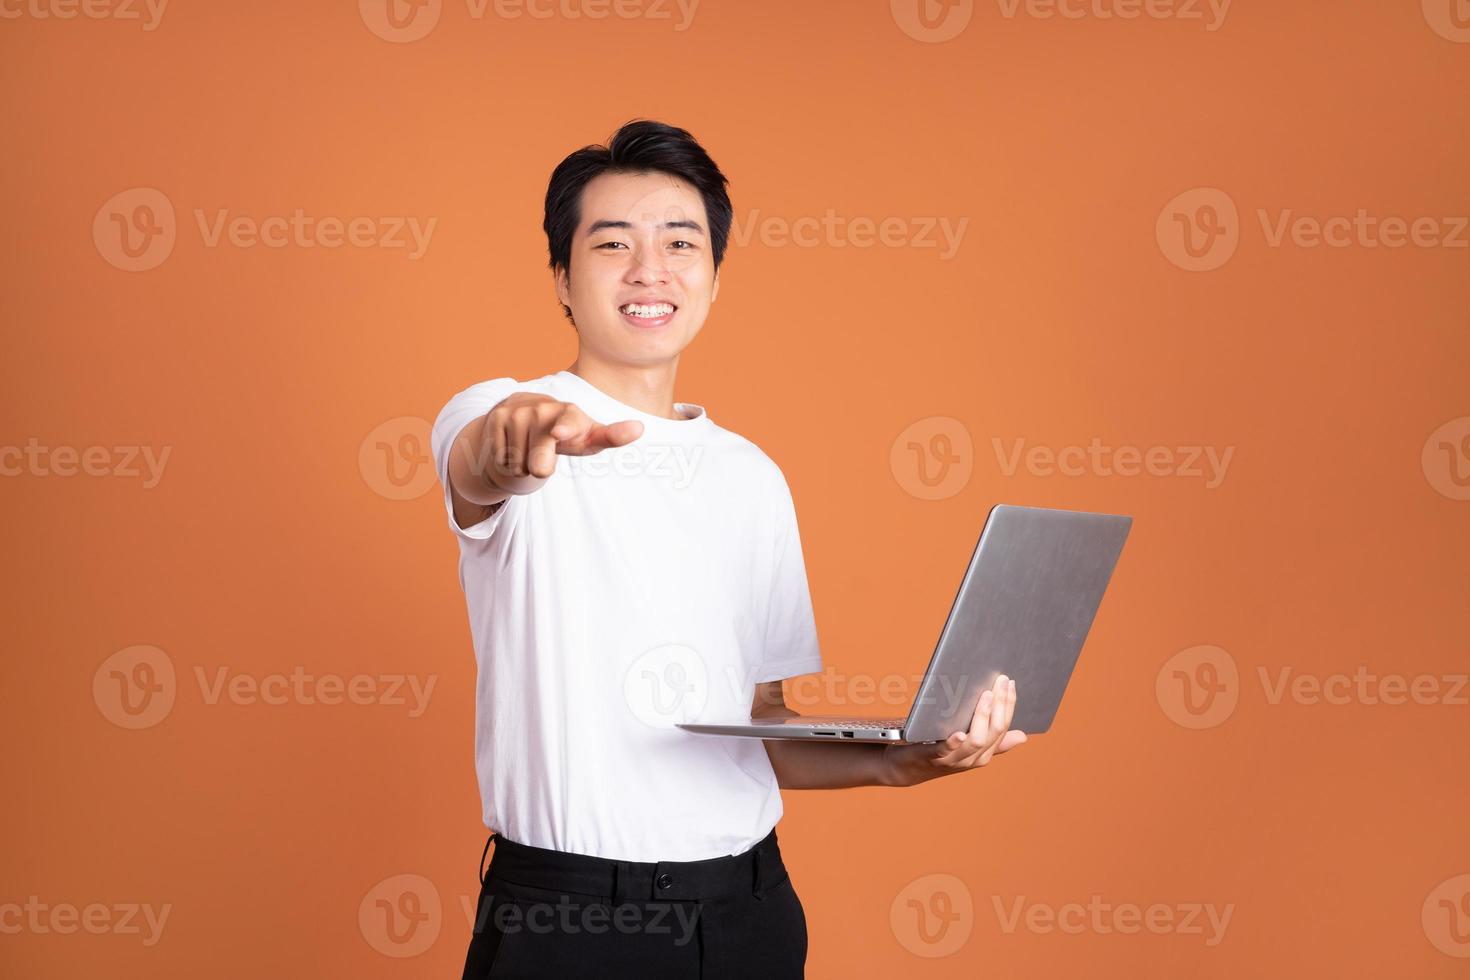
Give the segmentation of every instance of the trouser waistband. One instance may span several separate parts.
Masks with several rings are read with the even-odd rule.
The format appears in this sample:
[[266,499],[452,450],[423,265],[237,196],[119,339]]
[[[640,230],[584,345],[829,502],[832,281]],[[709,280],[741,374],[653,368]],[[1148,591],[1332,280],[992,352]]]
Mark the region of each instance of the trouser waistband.
[[495,842],[495,852],[481,885],[485,885],[490,877],[525,886],[600,896],[617,902],[653,900],[704,900],[742,894],[763,898],[765,891],[781,882],[786,875],[774,827],[764,839],[740,854],[691,861],[628,862],[515,843],[496,832],[491,834],[485,849]]

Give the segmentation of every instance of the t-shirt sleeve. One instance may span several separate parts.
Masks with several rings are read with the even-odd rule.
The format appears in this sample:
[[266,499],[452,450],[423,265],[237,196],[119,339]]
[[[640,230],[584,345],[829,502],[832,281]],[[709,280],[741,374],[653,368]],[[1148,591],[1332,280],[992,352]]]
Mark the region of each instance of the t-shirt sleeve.
[[478,383],[454,395],[439,413],[431,429],[431,451],[442,489],[449,525],[458,536],[474,540],[483,540],[490,537],[519,499],[516,495],[508,498],[486,519],[467,528],[461,528],[455,519],[448,469],[451,448],[460,432],[470,422],[484,414],[519,388],[516,379],[505,377]]
[[764,657],[755,682],[762,683],[823,670],[811,599],[793,501],[783,476],[777,509],[773,575],[769,595]]

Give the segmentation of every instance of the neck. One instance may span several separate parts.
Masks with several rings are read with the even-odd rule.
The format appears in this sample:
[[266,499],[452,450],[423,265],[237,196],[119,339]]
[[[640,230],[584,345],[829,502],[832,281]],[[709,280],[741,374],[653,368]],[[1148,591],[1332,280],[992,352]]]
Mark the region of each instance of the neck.
[[633,365],[602,359],[583,348],[568,370],[619,401],[645,412],[664,418],[682,419],[673,409],[673,396],[678,357],[652,365]]

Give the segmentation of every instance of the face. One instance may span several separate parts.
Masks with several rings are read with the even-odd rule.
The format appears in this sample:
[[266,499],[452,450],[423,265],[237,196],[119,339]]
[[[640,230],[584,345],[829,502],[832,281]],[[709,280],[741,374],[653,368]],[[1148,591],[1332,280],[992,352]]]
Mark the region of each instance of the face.
[[561,270],[556,277],[559,300],[571,309],[582,349],[605,361],[644,366],[672,361],[698,334],[719,291],[703,200],[694,186],[667,173],[605,174],[592,179],[583,189],[579,223],[570,246],[570,274]]

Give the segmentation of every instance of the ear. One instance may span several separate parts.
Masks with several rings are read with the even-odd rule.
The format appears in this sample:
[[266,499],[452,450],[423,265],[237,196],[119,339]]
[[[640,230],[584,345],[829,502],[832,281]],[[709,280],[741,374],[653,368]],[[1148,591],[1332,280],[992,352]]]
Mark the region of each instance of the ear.
[[555,289],[560,303],[565,306],[570,306],[569,299],[569,271],[565,268],[560,268],[555,271]]
[[718,294],[720,281],[718,272],[716,272],[714,276],[711,297],[711,306],[715,301]]

